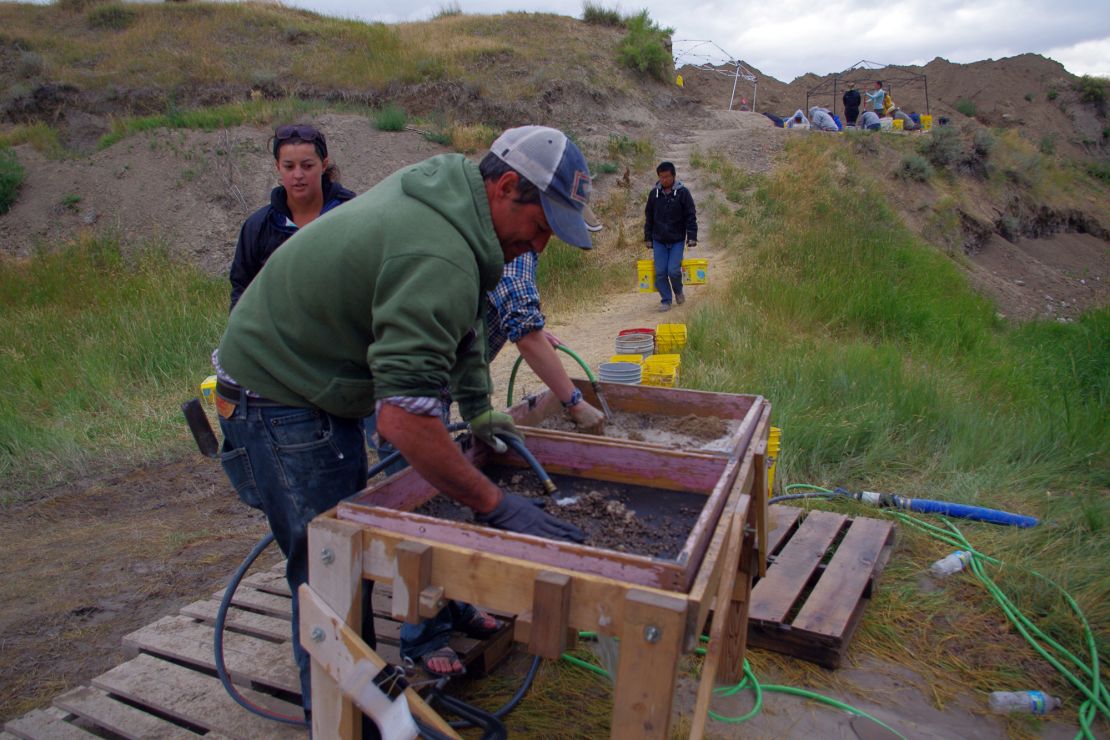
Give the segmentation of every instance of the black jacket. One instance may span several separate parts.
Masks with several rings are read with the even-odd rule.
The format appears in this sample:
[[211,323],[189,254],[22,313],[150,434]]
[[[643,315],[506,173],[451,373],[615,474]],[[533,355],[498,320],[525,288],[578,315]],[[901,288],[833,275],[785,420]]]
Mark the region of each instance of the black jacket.
[[[286,190],[282,185],[271,190],[270,203],[254,212],[244,223],[241,229],[229,275],[231,286],[230,309],[233,309],[250,282],[255,278],[274,251],[298,230],[292,219],[287,205]],[[322,180],[324,204],[320,215],[355,197],[355,193],[330,180],[326,175]]]
[[659,183],[650,191],[645,210],[645,220],[644,237],[645,241],[657,241],[665,243],[673,243],[697,240],[697,224],[695,204],[689,191],[680,181],[676,181],[670,193],[664,193]]
[[842,99],[845,109],[859,109],[861,102],[861,96],[859,92],[853,89],[847,91],[843,94]]

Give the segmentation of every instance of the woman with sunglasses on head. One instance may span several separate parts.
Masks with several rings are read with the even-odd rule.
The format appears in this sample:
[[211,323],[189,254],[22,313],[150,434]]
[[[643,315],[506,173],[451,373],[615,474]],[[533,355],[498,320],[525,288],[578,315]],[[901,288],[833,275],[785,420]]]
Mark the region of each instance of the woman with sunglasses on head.
[[270,203],[251,215],[241,229],[229,277],[232,286],[230,309],[234,308],[245,289],[260,271],[270,255],[298,230],[328,211],[355,197],[355,193],[338,184],[338,167],[329,162],[326,139],[323,133],[310,124],[278,125],[273,136],[273,155],[281,184],[271,191]]

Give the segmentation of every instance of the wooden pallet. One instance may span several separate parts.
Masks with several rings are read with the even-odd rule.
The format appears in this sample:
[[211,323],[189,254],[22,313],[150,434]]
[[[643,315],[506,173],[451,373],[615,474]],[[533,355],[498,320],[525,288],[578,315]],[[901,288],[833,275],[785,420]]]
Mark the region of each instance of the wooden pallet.
[[748,638],[749,644],[783,653],[832,668],[839,666],[880,576],[891,555],[895,539],[895,528],[892,522],[862,517],[850,518],[842,514],[776,505],[770,508],[771,531],[768,537],[769,564],[766,577],[757,581],[752,590]]
[[[172,740],[195,738],[304,738],[305,730],[258,717],[237,706],[216,678],[213,654],[214,622],[222,591],[124,636],[124,648],[133,658],[92,679],[91,683],[55,697],[52,708],[34,711],[6,723],[0,740],[115,737]],[[276,712],[297,717],[301,715],[299,682],[290,646],[290,598],[282,564],[247,577],[237,591],[228,614],[224,641],[225,661],[232,680],[248,700]],[[483,641],[458,636],[450,643],[472,675],[488,673],[509,654],[513,629],[511,623],[493,637]],[[379,654],[391,663],[399,663],[399,623],[391,619],[389,587],[378,584],[372,597]],[[418,684],[428,677],[418,670],[409,680]]]

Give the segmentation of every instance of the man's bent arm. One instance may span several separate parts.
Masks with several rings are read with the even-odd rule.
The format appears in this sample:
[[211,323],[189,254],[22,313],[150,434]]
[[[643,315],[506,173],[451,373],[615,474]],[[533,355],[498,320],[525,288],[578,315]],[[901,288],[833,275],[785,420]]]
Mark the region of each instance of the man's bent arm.
[[382,403],[378,413],[378,430],[380,435],[394,445],[417,472],[434,487],[451,498],[479,513],[487,513],[499,505],[502,495],[500,489],[496,486],[465,458],[438,417],[410,413],[395,405]]

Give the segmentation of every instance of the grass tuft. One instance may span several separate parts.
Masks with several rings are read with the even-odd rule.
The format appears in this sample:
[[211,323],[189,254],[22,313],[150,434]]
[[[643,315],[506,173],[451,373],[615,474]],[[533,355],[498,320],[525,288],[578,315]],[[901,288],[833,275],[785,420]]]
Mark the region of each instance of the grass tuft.
[[25,176],[25,171],[15,154],[10,147],[2,147],[0,151],[0,215],[8,212],[16,201]]
[[378,110],[374,115],[375,126],[378,130],[396,132],[404,130],[407,120],[407,116],[404,110],[400,107],[393,104],[387,104]]

